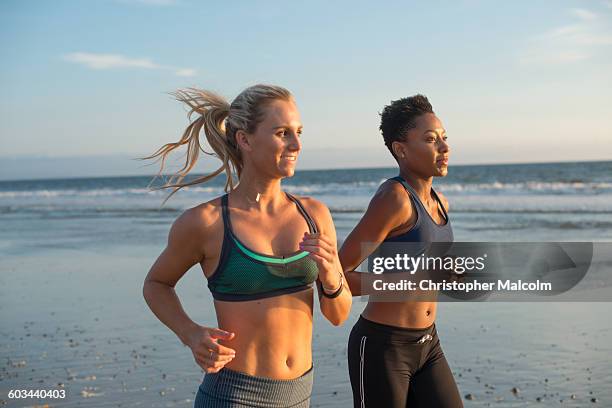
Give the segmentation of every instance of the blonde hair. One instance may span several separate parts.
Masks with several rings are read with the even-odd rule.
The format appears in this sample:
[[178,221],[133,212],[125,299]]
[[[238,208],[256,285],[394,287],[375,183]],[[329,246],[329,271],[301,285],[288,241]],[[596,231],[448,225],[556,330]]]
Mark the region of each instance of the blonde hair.
[[[175,193],[184,187],[206,182],[225,172],[226,180],[224,190],[228,192],[235,188],[234,173],[240,179],[243,167],[243,160],[236,142],[236,131],[241,130],[252,134],[263,118],[263,109],[266,104],[274,100],[292,100],[292,94],[284,88],[271,85],[259,84],[250,87],[241,92],[230,104],[222,97],[213,92],[196,88],[180,89],[171,94],[179,101],[184,102],[190,109],[188,116],[190,122],[179,141],[165,144],[154,153],[141,159],[154,159],[161,160],[160,170],[151,183],[162,173],[168,155],[180,146],[187,145],[187,151],[184,165],[178,172],[171,176],[168,182],[162,186],[153,189],[173,188],[172,192],[165,198],[164,203]],[[215,156],[223,162],[219,168],[212,172],[188,182],[182,181],[196,164],[200,151]],[[202,129],[208,142],[214,153],[205,152],[200,143],[200,133]],[[194,113],[199,116],[192,120]]]

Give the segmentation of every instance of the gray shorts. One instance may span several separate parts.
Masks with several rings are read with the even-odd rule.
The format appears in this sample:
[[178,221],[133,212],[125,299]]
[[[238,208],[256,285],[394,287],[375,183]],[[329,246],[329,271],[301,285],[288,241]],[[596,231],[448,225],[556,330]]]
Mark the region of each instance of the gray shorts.
[[310,404],[310,399],[313,383],[313,367],[299,378],[288,380],[278,380],[250,375],[224,368],[217,373],[206,374],[199,388],[195,399],[194,408],[237,408],[241,407],[282,408],[308,408]]

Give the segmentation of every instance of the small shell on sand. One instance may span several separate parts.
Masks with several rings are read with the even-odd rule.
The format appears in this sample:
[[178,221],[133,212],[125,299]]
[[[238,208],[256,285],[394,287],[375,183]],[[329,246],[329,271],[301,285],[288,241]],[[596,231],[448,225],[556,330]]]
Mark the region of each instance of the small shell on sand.
[[99,390],[98,389],[97,387],[87,387],[82,390],[81,391],[81,396],[84,398],[90,398],[100,396],[104,394],[105,393],[96,393],[95,391]]
[[21,360],[19,361],[11,362],[11,366],[14,368],[20,367],[24,367],[26,366],[26,362],[25,360]]

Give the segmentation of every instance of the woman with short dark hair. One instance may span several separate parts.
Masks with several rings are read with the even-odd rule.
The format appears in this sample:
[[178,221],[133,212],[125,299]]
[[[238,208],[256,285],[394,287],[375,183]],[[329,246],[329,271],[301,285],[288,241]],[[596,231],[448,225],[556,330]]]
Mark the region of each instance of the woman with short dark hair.
[[[385,243],[452,242],[453,235],[448,213],[448,202],[443,195],[432,189],[432,178],[446,176],[450,150],[444,128],[425,96],[417,95],[394,101],[383,109],[380,127],[385,143],[399,165],[399,175],[383,183],[372,199],[365,214],[344,242],[339,255],[353,295],[373,294],[368,274],[353,272],[368,255]],[[435,326],[436,306],[434,299],[416,301],[409,298],[392,301],[371,297],[350,335],[348,349],[349,369],[355,407],[363,408],[368,407],[402,408],[409,407],[462,407],[462,402],[453,377],[440,345]]]

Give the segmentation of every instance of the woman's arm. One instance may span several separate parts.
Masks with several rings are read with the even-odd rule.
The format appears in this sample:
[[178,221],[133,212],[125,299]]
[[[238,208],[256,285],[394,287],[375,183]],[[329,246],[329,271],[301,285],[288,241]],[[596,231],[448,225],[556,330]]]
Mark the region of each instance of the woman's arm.
[[344,242],[339,252],[339,257],[349,285],[354,296],[368,295],[372,290],[372,281],[376,278],[374,274],[355,272],[355,270],[387,237],[390,233],[408,222],[413,216],[412,204],[407,197],[407,193],[401,184],[393,182],[387,182],[381,186],[372,199],[365,214]]
[[235,351],[220,345],[215,340],[233,338],[234,334],[217,329],[200,326],[189,317],[184,310],[174,288],[179,279],[194,265],[200,262],[204,255],[202,248],[205,232],[200,212],[194,208],[184,212],[173,224],[170,231],[167,246],[152,266],[144,282],[143,289],[143,295],[149,307],[159,320],[174,332],[185,345],[190,347],[197,363],[207,372],[216,372],[232,359]]
[[[346,320],[349,314],[352,302],[352,295],[343,275],[342,268],[338,257],[337,244],[337,238],[334,223],[328,208],[318,201],[311,198],[303,198],[304,202],[316,221],[319,231],[315,234],[306,233],[300,247],[311,253],[311,257],[316,261],[319,267],[318,281],[321,283],[317,285],[319,295],[321,312],[333,325],[339,326]],[[329,295],[337,295],[333,297],[325,296],[321,291],[325,291]]]

